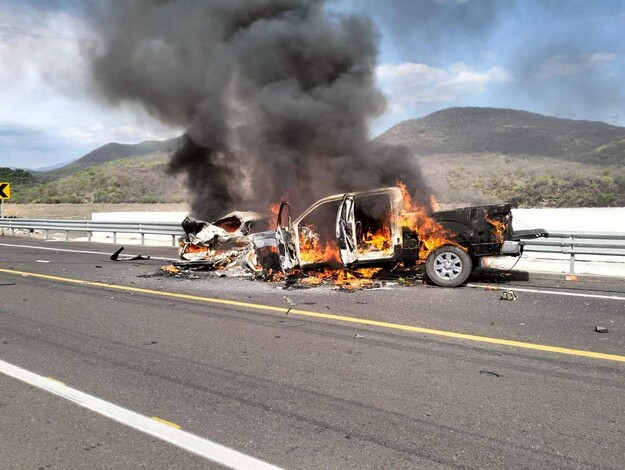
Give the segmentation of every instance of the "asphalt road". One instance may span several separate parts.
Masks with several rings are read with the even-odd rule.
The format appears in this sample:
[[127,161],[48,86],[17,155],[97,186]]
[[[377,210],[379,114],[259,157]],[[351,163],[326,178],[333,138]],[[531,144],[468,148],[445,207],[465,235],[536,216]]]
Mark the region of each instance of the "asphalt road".
[[[409,287],[390,283],[378,289],[346,292],[327,287],[285,291],[280,285],[238,278],[177,278],[158,274],[164,259],[177,257],[174,248],[127,247],[124,253],[150,255],[150,260],[110,261],[113,245],[56,242],[0,237],[0,361],[38,375],[44,384],[79,391],[162,424],[174,434],[184,432],[279,467],[309,469],[494,468],[625,468],[625,283],[616,279],[582,278],[577,283],[550,276],[510,277],[502,284],[490,284],[491,276],[474,278],[467,287],[450,290],[422,284]],[[198,454],[110,418],[107,414],[80,406],[81,398],[64,398],[0,369],[0,469],[222,468],[207,455]],[[499,288],[515,290],[517,301],[500,300]],[[596,325],[608,328],[608,333],[594,332]]]

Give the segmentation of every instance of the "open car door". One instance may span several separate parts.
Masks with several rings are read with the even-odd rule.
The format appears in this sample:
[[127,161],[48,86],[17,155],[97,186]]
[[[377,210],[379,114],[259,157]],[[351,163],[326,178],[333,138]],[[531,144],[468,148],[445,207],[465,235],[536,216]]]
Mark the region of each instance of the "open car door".
[[278,214],[276,224],[276,239],[278,246],[281,269],[285,273],[300,265],[297,255],[294,242],[292,223],[290,213],[290,206],[287,201],[282,201]]
[[338,211],[336,223],[336,234],[341,260],[344,265],[349,268],[356,262],[358,257],[356,248],[357,246],[354,201],[354,194],[345,194]]

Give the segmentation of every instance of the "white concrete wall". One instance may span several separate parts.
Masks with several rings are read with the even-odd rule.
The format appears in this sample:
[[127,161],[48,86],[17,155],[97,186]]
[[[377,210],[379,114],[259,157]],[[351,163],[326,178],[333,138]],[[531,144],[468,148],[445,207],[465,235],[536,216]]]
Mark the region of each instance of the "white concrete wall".
[[101,212],[92,214],[91,220],[96,221],[134,222],[174,222],[182,222],[189,213],[183,212]]
[[[101,222],[107,221],[118,222],[148,222],[181,223],[188,214],[185,212],[101,212],[92,214],[91,220]],[[146,234],[144,238],[145,245],[158,246],[172,246],[172,237],[163,235]],[[127,234],[121,233],[116,236],[116,244],[141,244],[141,236],[138,234]],[[113,243],[113,234],[97,232],[92,235],[92,241],[96,242]],[[86,238],[81,238],[81,240],[86,240]]]
[[529,228],[543,228],[548,231],[569,231],[612,232],[625,233],[625,207],[621,208],[567,208],[513,209],[513,230],[519,230]]

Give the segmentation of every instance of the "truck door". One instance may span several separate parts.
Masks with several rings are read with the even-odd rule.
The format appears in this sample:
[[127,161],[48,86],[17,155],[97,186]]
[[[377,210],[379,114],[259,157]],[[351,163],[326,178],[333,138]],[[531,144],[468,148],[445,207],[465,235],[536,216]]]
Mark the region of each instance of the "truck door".
[[343,264],[347,267],[351,267],[358,259],[356,247],[357,247],[354,196],[353,194],[346,194],[343,198],[337,214],[336,225],[336,235],[341,259]]
[[278,246],[280,262],[283,272],[286,272],[300,265],[299,260],[298,260],[294,243],[293,231],[290,213],[290,206],[287,201],[282,201],[277,217],[276,228],[276,239]]

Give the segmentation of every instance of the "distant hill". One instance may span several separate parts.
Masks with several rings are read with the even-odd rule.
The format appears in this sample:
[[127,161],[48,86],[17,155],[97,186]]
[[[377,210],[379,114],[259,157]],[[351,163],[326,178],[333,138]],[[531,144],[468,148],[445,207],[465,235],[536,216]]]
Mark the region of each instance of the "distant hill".
[[0,177],[12,183],[12,203],[150,203],[185,202],[188,197],[184,175],[171,175],[167,170],[170,155],[175,149],[177,138],[162,141],[147,141],[137,144],[109,143],[90,152],[81,158],[61,167],[42,173],[19,170],[0,169]]
[[157,153],[165,153],[170,154],[175,148],[178,138],[175,138],[163,141],[145,141],[138,144],[126,144],[112,143],[106,144],[92,151],[67,165],[61,167],[44,173],[40,175],[41,179],[47,181],[56,180],[68,176],[81,170],[115,160],[132,157],[137,157]]
[[607,164],[625,164],[625,128],[604,123],[556,118],[529,112],[507,109],[466,107],[468,108],[450,108],[439,111],[422,118],[404,121],[392,127],[376,139],[380,141],[407,146],[411,150],[418,155],[489,153],[518,156],[536,156],[551,157],[566,160]]
[[34,174],[39,174],[52,171],[68,165],[75,161],[75,158],[74,160],[70,160],[53,165],[50,166],[37,168],[32,170],[33,175]]
[[[625,128],[604,123],[561,119],[523,111],[489,108],[449,108],[422,118],[401,122],[381,135],[375,140],[408,146],[419,162],[425,179],[438,201],[448,207],[501,202],[514,200],[522,207],[625,207]],[[169,156],[176,146],[177,138],[160,142],[149,141],[134,145],[110,143],[94,150],[83,157],[63,167],[40,175],[20,170],[0,169],[0,181],[12,181],[12,202],[113,202],[182,202],[189,198],[184,175],[172,176],[166,172]]]
[[407,146],[420,163],[423,174],[438,201],[449,206],[515,201],[522,207],[625,207],[625,128],[600,122],[562,119],[529,112],[506,109],[469,107],[444,109],[422,118],[401,122],[377,137],[378,141]]
[[166,170],[169,158],[168,154],[160,153],[116,159],[97,165],[93,165],[56,180],[39,182],[30,180],[30,184],[14,185],[20,187],[20,198],[13,202],[30,203],[162,203],[185,202],[187,198],[187,191],[184,176],[172,176]]

